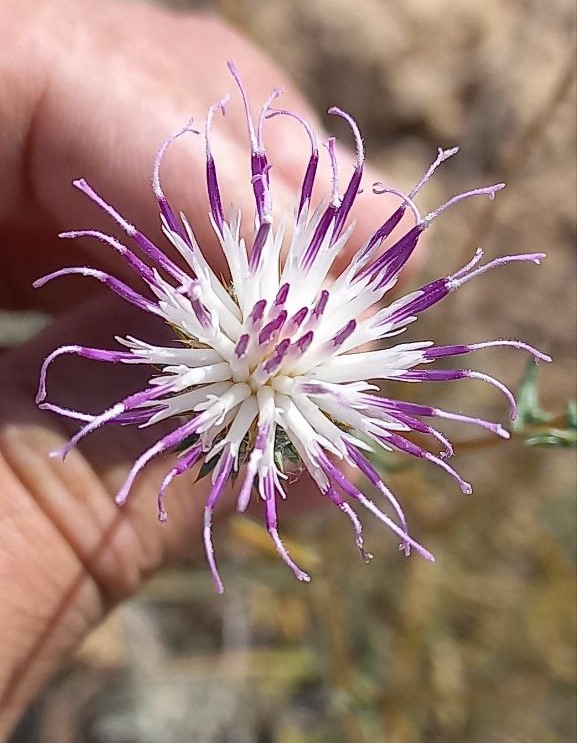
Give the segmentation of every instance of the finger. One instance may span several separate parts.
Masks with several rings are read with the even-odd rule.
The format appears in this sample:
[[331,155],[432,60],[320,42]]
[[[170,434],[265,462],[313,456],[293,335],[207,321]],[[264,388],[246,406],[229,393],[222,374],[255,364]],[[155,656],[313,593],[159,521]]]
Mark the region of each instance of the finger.
[[[176,486],[171,521],[164,529],[157,523],[154,505],[157,487],[162,479],[159,463],[135,487],[134,499],[123,509],[116,508],[111,494],[128,469],[127,459],[145,443],[135,428],[119,436],[95,437],[82,452],[74,452],[65,464],[48,455],[67,438],[67,432],[56,417],[35,408],[33,401],[36,372],[41,357],[64,337],[101,341],[103,323],[91,321],[94,309],[88,309],[57,324],[37,340],[0,358],[0,377],[3,393],[0,403],[0,516],[3,545],[0,561],[0,588],[3,598],[0,608],[0,632],[4,640],[0,671],[0,733],[3,737],[43,683],[111,606],[134,591],[145,577],[166,559],[191,553],[191,545],[199,545],[199,517],[207,486]],[[81,389],[86,369],[73,369],[72,379],[62,367],[51,391],[77,405],[99,405],[98,397],[111,393],[98,373]],[[118,307],[108,306],[122,329],[134,328],[135,317],[129,320]],[[112,380],[117,389],[123,386],[121,378]]]
[[[264,56],[223,25],[203,17],[182,18],[150,8],[130,8],[130,32],[110,51],[110,42],[103,34],[112,24],[123,30],[123,6],[105,5],[96,19],[86,15],[66,27],[76,43],[50,67],[51,77],[34,115],[35,125],[26,164],[31,174],[32,190],[52,232],[69,227],[89,227],[115,233],[112,223],[69,184],[75,178],[85,175],[108,201],[154,240],[161,242],[157,209],[150,187],[150,171],[156,150],[168,133],[180,127],[194,109],[200,116],[200,131],[208,101],[235,87],[224,65],[227,55],[239,58],[247,85],[258,106],[283,76]],[[204,153],[202,137],[192,136],[177,143],[163,165],[163,181],[176,210],[184,209],[205,250],[217,264],[221,257],[207,216],[208,202],[204,180]],[[250,185],[249,152],[243,113],[238,94],[231,102],[229,114],[215,126],[214,146],[224,204],[233,201],[245,214],[245,224],[251,225],[254,206]],[[268,126],[266,137],[271,156],[277,213],[291,215],[308,156],[308,143],[292,122],[279,119]],[[353,217],[359,222],[346,254],[358,248],[390,208],[390,199],[368,197],[366,188]],[[78,246],[94,255],[99,267],[118,267],[118,257],[98,244],[86,241]],[[64,295],[56,289],[43,294],[43,303],[53,307],[71,306],[79,294],[73,285]],[[75,262],[74,247],[51,248],[42,252],[45,261],[57,264]],[[17,255],[12,264],[12,285],[29,300],[28,286],[20,286],[29,277]],[[311,115],[301,98],[290,87],[283,105]],[[327,162],[319,171],[317,195],[327,191],[332,177]],[[87,41],[78,42],[78,29],[93,22]],[[353,157],[347,152],[343,157],[343,172],[352,171]],[[142,66],[142,39],[147,40],[147,66]],[[38,248],[28,238],[23,258]],[[197,39],[202,47],[191,50],[190,38]],[[206,84],[206,69],[211,71],[209,90]],[[170,44],[170,62],[166,58],[166,50]],[[217,49],[211,42],[218,38]]]

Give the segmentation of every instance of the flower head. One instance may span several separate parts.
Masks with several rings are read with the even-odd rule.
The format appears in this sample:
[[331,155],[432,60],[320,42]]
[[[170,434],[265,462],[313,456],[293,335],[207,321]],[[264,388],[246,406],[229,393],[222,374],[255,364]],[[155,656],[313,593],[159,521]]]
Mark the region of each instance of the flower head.
[[[121,226],[137,248],[135,252],[108,235],[90,230],[65,233],[64,237],[95,237],[119,253],[144,286],[143,294],[103,271],[83,267],[62,269],[35,282],[37,287],[59,276],[77,273],[98,279],[131,304],[162,319],[175,330],[173,343],[161,347],[133,337],[118,339],[124,349],[105,350],[73,345],[57,348],[43,363],[37,401],[48,409],[85,423],[60,452],[63,456],[85,436],[106,423],[148,426],[170,418],[175,428],[137,458],[115,501],[125,503],[136,476],[154,456],[177,451],[176,462],[164,478],[158,498],[159,520],[167,519],[163,497],[173,479],[202,462],[202,471],[211,472],[212,486],[205,506],[204,544],[217,591],[222,591],[211,538],[213,509],[233,473],[241,472],[237,506],[242,512],[255,492],[263,501],[267,529],[279,553],[301,581],[310,577],[294,563],[280,539],[277,527],[277,499],[285,497],[288,468],[307,469],[321,492],[351,520],[361,555],[366,559],[360,522],[353,504],[369,510],[395,532],[406,555],[412,548],[431,561],[433,556],[410,536],[403,510],[366,455],[378,446],[430,461],[451,475],[465,494],[472,489],[447,462],[453,451],[447,438],[427,422],[434,418],[456,420],[485,428],[506,439],[508,432],[499,424],[385,396],[374,381],[419,381],[481,380],[497,387],[507,397],[514,418],[516,404],[510,391],[496,379],[469,369],[436,370],[429,367],[438,358],[462,355],[482,348],[507,345],[527,350],[537,358],[549,358],[522,342],[502,340],[440,347],[429,341],[399,343],[395,340],[418,315],[478,275],[494,267],[518,261],[541,262],[542,254],[506,256],[483,264],[481,249],[464,268],[391,302],[386,299],[424,231],[439,214],[461,200],[481,194],[493,198],[502,183],[461,194],[422,217],[414,200],[437,167],[458,150],[442,150],[408,196],[376,183],[375,193],[394,192],[401,202],[335,279],[330,273],[353,228],[347,224],[363,175],[364,147],[358,127],[350,116],[336,107],[329,112],[348,121],[356,143],[356,165],[344,192],[340,192],[334,140],[326,142],[333,178],[332,192],[313,209],[310,201],[320,156],[313,130],[299,115],[271,107],[279,92],[275,90],[253,122],[245,90],[233,65],[229,65],[244,102],[250,142],[251,183],[255,204],[255,230],[249,247],[240,235],[240,214],[225,218],[210,141],[214,115],[225,108],[226,98],[209,109],[205,127],[206,177],[211,222],[229,267],[229,283],[223,283],[212,269],[184,215],[175,215],[160,185],[159,170],[165,150],[179,135],[194,131],[190,124],[163,145],[155,162],[152,185],[160,210],[164,234],[183,260],[175,262],[122,217],[82,179],[74,184]],[[145,387],[96,416],[45,403],[48,365],[66,352],[101,361],[150,366],[155,372]],[[290,240],[285,245],[283,224],[274,225],[270,187],[270,168],[263,142],[264,123],[278,115],[291,115],[303,124],[312,148],[296,204]],[[384,497],[384,509],[364,494],[349,472],[355,471]],[[406,211],[414,214],[414,225],[382,252],[382,243],[393,236]],[[430,436],[437,454],[414,443],[407,435],[414,431]],[[379,349],[364,350],[377,342]]]

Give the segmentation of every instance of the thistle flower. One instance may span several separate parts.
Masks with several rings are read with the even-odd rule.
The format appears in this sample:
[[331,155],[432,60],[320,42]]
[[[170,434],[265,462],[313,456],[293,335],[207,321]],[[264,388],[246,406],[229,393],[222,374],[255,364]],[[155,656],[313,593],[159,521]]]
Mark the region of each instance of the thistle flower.
[[[393,301],[385,301],[426,228],[446,209],[472,196],[485,195],[492,199],[503,183],[461,193],[422,217],[414,200],[439,165],[458,150],[442,150],[408,196],[376,183],[375,193],[393,192],[401,202],[335,279],[330,271],[354,228],[346,225],[362,181],[365,148],[356,122],[337,107],[328,112],[346,120],[356,142],[356,165],[345,190],[340,193],[334,138],[326,142],[332,173],[332,192],[312,210],[311,199],[320,155],[314,131],[297,113],[271,107],[281,91],[273,91],[254,123],[245,90],[233,64],[228,64],[243,99],[248,128],[256,223],[250,247],[240,235],[240,213],[225,218],[210,141],[214,115],[225,110],[226,98],[210,107],[204,130],[209,217],[229,267],[229,285],[223,284],[207,261],[184,214],[175,215],[160,185],[159,172],[164,152],[178,136],[193,131],[192,122],[162,145],[153,169],[153,189],[160,210],[163,232],[184,261],[178,264],[129,223],[82,179],[73,184],[111,217],[133,241],[139,255],[107,234],[91,230],[63,233],[62,238],[93,237],[119,253],[146,289],[142,294],[103,271],[82,267],[60,269],[34,283],[38,287],[60,276],[76,274],[94,278],[143,311],[159,317],[175,330],[173,344],[161,347],[133,337],[116,338],[125,349],[105,350],[74,345],[62,346],[49,355],[42,366],[37,401],[44,408],[85,424],[58,453],[64,456],[88,434],[108,423],[150,426],[169,418],[175,427],[137,459],[115,500],[124,505],[136,476],[152,458],[167,452],[177,452],[176,461],[165,477],[158,496],[158,519],[167,520],[164,496],[173,478],[201,464],[200,476],[211,472],[212,486],[204,510],[204,545],[217,592],[223,590],[215,559],[211,533],[214,508],[230,478],[240,472],[237,506],[243,512],[255,491],[264,503],[266,526],[278,552],[300,581],[310,577],[291,560],[277,529],[277,500],[285,497],[288,468],[307,469],[323,495],[351,520],[360,554],[366,561],[361,525],[353,504],[370,511],[396,534],[406,555],[413,549],[430,561],[434,557],[410,536],[403,510],[376,470],[367,453],[376,448],[398,451],[433,463],[452,476],[465,494],[472,489],[447,462],[453,451],[449,440],[426,420],[447,419],[482,427],[505,439],[510,435],[500,424],[386,396],[374,382],[391,380],[413,383],[424,381],[480,380],[496,387],[508,399],[511,419],[516,413],[514,396],[502,383],[483,373],[466,369],[429,369],[433,361],[496,346],[514,346],[545,360],[550,358],[520,341],[502,340],[439,347],[430,340],[398,344],[394,339],[425,311],[475,277],[495,267],[519,261],[540,262],[544,254],[511,255],[484,263],[481,249],[464,268]],[[155,369],[147,387],[128,396],[100,414],[90,415],[45,402],[47,369],[58,356],[70,353],[98,361],[145,365]],[[284,224],[274,225],[270,189],[270,168],[263,142],[264,123],[276,116],[292,116],[303,126],[312,150],[297,199],[289,244],[283,257]],[[378,248],[393,234],[406,211],[413,212],[415,224],[382,252]],[[383,509],[367,496],[350,472],[356,472],[383,497]],[[436,453],[413,442],[407,435],[415,432],[431,437]],[[379,350],[361,350],[378,342]]]

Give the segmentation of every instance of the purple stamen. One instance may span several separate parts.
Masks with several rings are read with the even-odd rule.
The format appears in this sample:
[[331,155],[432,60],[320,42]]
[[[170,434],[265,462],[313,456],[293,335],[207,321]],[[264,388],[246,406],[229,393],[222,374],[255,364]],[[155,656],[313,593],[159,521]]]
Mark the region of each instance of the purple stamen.
[[221,235],[224,221],[224,217],[216,169],[210,145],[210,134],[213,120],[216,110],[220,110],[221,114],[225,116],[225,106],[229,99],[228,95],[210,107],[207,116],[205,131],[206,174],[207,188],[211,213]]
[[96,430],[108,422],[117,420],[128,411],[145,402],[148,402],[162,396],[164,393],[169,392],[171,388],[170,384],[161,385],[130,395],[101,414],[94,417],[87,425],[83,427],[68,441],[66,445],[59,450],[51,453],[51,457],[61,456],[63,460],[67,455],[79,442],[82,439],[90,433]]
[[289,110],[271,110],[267,113],[266,118],[271,118],[278,115],[286,115],[294,118],[303,125],[308,135],[311,145],[311,155],[305,173],[301,190],[297,213],[297,217],[301,215],[303,209],[310,201],[319,159],[317,142],[314,131],[308,122],[301,116]]
[[219,472],[213,485],[205,506],[203,536],[206,554],[217,593],[222,594],[224,590],[224,587],[217,568],[212,539],[212,517],[215,506],[230,475],[234,458],[226,451],[221,455],[219,462]]
[[336,157],[335,142],[335,137],[330,137],[324,145],[328,151],[331,165],[332,175],[332,196],[331,203],[333,206],[338,208],[340,204],[338,169],[338,162]]
[[473,344],[433,347],[425,350],[424,355],[427,358],[438,358],[464,354],[481,349],[494,347],[509,346],[520,350],[524,350],[533,355],[535,359],[550,362],[551,357],[541,352],[528,344],[514,340],[496,340]]
[[434,463],[444,470],[456,480],[462,492],[466,495],[470,495],[473,491],[471,484],[462,479],[460,475],[443,459],[428,452],[425,452],[425,459]]
[[331,107],[327,112],[331,115],[337,115],[344,119],[350,126],[354,136],[356,149],[357,167],[362,168],[365,158],[364,146],[360,130],[356,122],[352,116],[338,107]]
[[202,296],[202,291],[198,281],[189,281],[189,285],[186,289],[195,316],[202,328],[206,329],[211,326],[211,315],[201,300]]
[[362,168],[358,166],[355,170],[345,191],[335,218],[335,224],[330,244],[334,244],[341,233],[349,213],[358,194],[360,185],[362,178]]
[[63,417],[66,417],[75,420],[79,420],[85,422],[91,422],[96,416],[69,409],[50,403],[43,402],[38,404],[38,408],[52,412],[53,412]]
[[285,304],[289,293],[290,287],[290,283],[284,283],[280,288],[276,296],[274,303],[274,307],[279,307]]
[[410,317],[417,315],[440,301],[449,294],[449,287],[447,279],[440,279],[429,283],[419,289],[420,295],[416,297],[403,306],[399,307],[388,316],[385,314],[379,325],[390,324],[398,324]]
[[58,237],[66,239],[73,239],[87,237],[91,237],[99,240],[109,245],[124,258],[130,267],[142,278],[150,285],[157,285],[157,280],[153,271],[131,251],[121,243],[111,236],[96,230],[78,230],[59,233]]
[[364,542],[361,523],[357,515],[351,507],[331,486],[324,494],[349,518],[352,523],[355,534],[355,539],[356,545],[364,562],[369,562],[374,556],[364,549]]
[[412,253],[424,228],[422,223],[414,226],[408,232],[389,248],[377,259],[358,274],[358,278],[364,278],[370,276],[371,283],[375,281],[384,270],[385,272],[383,278],[387,277],[387,280],[396,274],[406,262]]
[[412,370],[406,371],[396,378],[410,382],[420,382],[449,381],[467,378],[478,379],[486,382],[496,387],[507,397],[510,405],[510,420],[514,420],[517,416],[517,410],[515,400],[513,394],[507,387],[497,380],[492,377],[475,371],[459,369],[460,370]]
[[276,548],[283,561],[291,568],[298,580],[307,582],[310,581],[310,576],[296,565],[283,545],[278,532],[278,523],[276,507],[276,494],[272,476],[269,471],[264,479],[264,487],[266,496],[264,504],[265,506],[265,517],[267,529]]
[[463,269],[449,278],[450,288],[455,289],[461,286],[470,280],[496,267],[519,261],[527,261],[532,262],[537,265],[540,265],[541,260],[547,256],[542,253],[537,253],[533,254],[523,254],[500,257],[486,264],[467,274],[464,273],[466,268],[477,263],[477,256]]
[[458,370],[419,370],[411,369],[404,372],[396,378],[409,382],[425,382],[448,381],[463,379],[469,377],[469,371],[460,369]]
[[431,407],[409,402],[393,400],[386,398],[373,395],[364,394],[363,399],[368,404],[372,406],[390,411],[400,411],[408,413],[410,415],[416,415],[428,417],[437,417],[480,426],[506,439],[510,438],[510,434],[499,424],[468,416],[454,413]]
[[473,190],[459,194],[453,197],[436,209],[425,216],[424,221],[427,226],[443,212],[452,206],[472,196],[487,195],[491,200],[494,199],[496,193],[505,187],[505,183],[500,183],[494,185]]
[[488,421],[459,414],[452,413],[434,408],[431,414],[438,417],[450,420],[478,425],[505,439],[509,439],[511,434],[499,424],[493,423]]
[[259,152],[251,154],[251,162],[252,180],[251,178],[259,222],[263,220],[265,216],[270,218],[271,207],[268,186],[268,173],[269,167],[267,163],[265,155]]
[[286,338],[277,345],[272,356],[269,359],[264,365],[264,372],[268,375],[275,373],[281,365],[291,346],[291,340]]
[[253,327],[257,326],[262,320],[264,316],[264,312],[267,304],[266,300],[262,299],[256,302],[252,310],[249,315],[248,320],[249,324]]
[[[122,425],[145,425],[152,418],[156,411],[151,408],[146,409],[134,410],[119,415],[110,422]],[[40,409],[49,411],[68,418],[85,422],[92,422],[97,416],[65,408],[51,403],[44,402],[39,404]]]
[[72,353],[91,360],[111,362],[115,363],[120,362],[135,361],[135,356],[129,352],[112,351],[73,345],[61,347],[52,352],[43,362],[40,373],[39,388],[36,397],[36,402],[39,403],[46,398],[46,381],[47,371],[49,367],[56,358],[62,355]]
[[258,338],[259,345],[263,345],[271,341],[273,338],[280,330],[286,321],[288,312],[285,310],[281,310],[278,315],[269,322],[264,327],[260,332]]
[[458,153],[459,149],[458,146],[444,151],[442,148],[438,148],[438,153],[437,157],[410,193],[408,198],[413,199],[417,195],[422,188],[431,177],[441,163]]
[[[239,73],[234,64],[230,60],[227,64],[241,94],[248,128],[251,150],[251,168],[253,189],[259,221],[262,221],[264,216],[270,216],[270,196],[268,186],[268,173],[269,167],[265,153],[254,127],[247,94]],[[269,101],[274,100],[275,95]]]
[[484,250],[478,246],[473,257],[466,265],[450,277],[449,278],[454,281],[454,280],[459,278],[466,274],[476,265],[481,261],[484,255]]
[[242,358],[246,355],[247,350],[250,339],[250,336],[244,332],[239,338],[234,351],[235,357],[240,360]]
[[395,511],[399,519],[401,525],[404,531],[408,533],[408,527],[403,509],[398,501],[390,490],[386,487],[378,473],[367,458],[363,456],[359,450],[350,443],[345,442],[345,446],[350,457],[356,465],[370,482],[375,487],[385,496]]
[[354,119],[347,113],[336,107],[331,107],[327,113],[339,116],[347,121],[352,130],[356,146],[356,154],[357,162],[353,174],[342,199],[335,221],[335,227],[333,232],[332,243],[337,239],[341,232],[351,208],[358,193],[362,177],[365,156],[362,138],[359,128]]
[[121,403],[117,403],[104,413],[94,418],[77,432],[61,449],[49,453],[51,457],[61,457],[63,461],[72,449],[76,446],[79,441],[87,435],[108,422],[113,420],[126,411],[126,407]]
[[247,94],[238,70],[232,61],[227,61],[227,65],[239,89],[243,104],[249,134],[251,149],[254,152],[258,151],[258,141],[255,132]]
[[111,206],[100,197],[84,179],[73,180],[73,185],[85,194],[111,217],[135,242],[142,251],[146,255],[153,261],[181,283],[190,278],[147,238],[128,222]]
[[421,456],[416,454],[413,456],[419,456],[435,464],[448,473],[454,479],[455,479],[460,489],[464,494],[469,495],[473,492],[471,484],[462,479],[461,476],[442,458],[424,450]]
[[434,556],[414,540],[387,516],[371,501],[362,494],[345,476],[341,471],[332,464],[328,458],[321,451],[320,455],[321,465],[326,475],[332,477],[342,491],[347,495],[357,500],[373,513],[401,538],[403,545],[408,544],[428,560],[434,562]]
[[266,114],[267,119],[280,115],[288,116],[293,118],[301,124],[305,129],[310,141],[311,147],[312,155],[318,154],[318,147],[315,132],[306,119],[295,112],[283,109],[269,109]]
[[203,303],[197,298],[191,298],[191,305],[195,315],[200,325],[205,329],[209,328],[211,325],[211,317],[209,313]]
[[301,269],[306,272],[311,268],[317,256],[323,241],[326,237],[328,233],[334,218],[338,210],[338,205],[332,202],[324,212],[319,221],[309,244],[301,260]]
[[323,314],[327,305],[330,295],[328,290],[323,289],[320,294],[318,299],[313,309],[312,317],[315,321],[319,319]]
[[297,218],[300,216],[305,206],[309,203],[312,196],[312,192],[319,160],[318,153],[314,152],[309,159],[303,180],[297,212]]
[[92,277],[104,284],[114,292],[127,301],[141,309],[156,315],[162,314],[157,305],[136,292],[119,280],[102,271],[86,267],[72,267],[61,269],[38,279],[32,283],[35,288],[39,288],[56,278],[69,275],[81,275],[87,277]]
[[[406,210],[406,206],[403,202],[397,209],[378,229],[369,240],[366,246],[360,250],[355,258],[356,262],[363,264],[378,245],[389,236],[401,220]],[[365,272],[358,272],[355,276],[361,279]]]
[[257,123],[257,141],[260,150],[264,150],[263,133],[264,122],[268,115],[272,102],[282,95],[284,91],[280,89],[274,89],[266,100],[261,110]]
[[479,350],[485,348],[503,346],[510,346],[520,350],[524,350],[533,355],[536,361],[543,360],[541,361],[552,362],[552,357],[539,351],[538,349],[526,343],[515,340],[497,340],[495,341],[490,341],[472,344],[468,347],[472,350]]
[[162,403],[160,400],[156,408],[152,407],[145,409],[132,410],[124,413],[115,418],[112,422],[121,425],[137,425],[142,428],[148,425],[154,415],[165,407]]
[[295,331],[301,326],[304,320],[308,313],[308,307],[303,307],[295,313],[290,319],[287,325],[287,332],[292,334]]
[[513,393],[502,383],[498,380],[486,374],[474,371],[468,371],[467,376],[473,379],[478,379],[486,382],[492,385],[501,391],[509,401],[510,409],[509,418],[511,422],[517,418],[517,405]]
[[173,143],[178,138],[186,133],[200,134],[192,128],[193,119],[191,118],[183,129],[166,139],[159,151],[155,159],[153,171],[152,186],[161,212],[165,219],[169,229],[179,235],[183,240],[187,241],[187,237],[185,232],[176,217],[161,187],[159,173],[162,161],[167,150]]
[[472,488],[470,484],[464,481],[456,471],[446,463],[446,461],[398,435],[393,433],[389,433],[385,440],[386,444],[391,445],[399,450],[412,456],[430,461],[442,468],[458,482],[459,486],[463,493],[468,494],[472,493]]
[[439,455],[441,459],[445,457],[449,458],[454,455],[454,449],[450,440],[438,430],[433,427],[421,423],[424,433],[428,434],[437,440],[443,448],[443,451]]
[[329,341],[329,344],[335,349],[339,348],[350,336],[355,330],[357,325],[356,320],[352,319]]
[[165,493],[174,478],[182,474],[192,468],[196,463],[202,454],[202,445],[199,441],[190,451],[182,455],[175,465],[164,478],[159,492],[157,498],[157,503],[158,521],[165,523],[168,519],[168,515],[164,506]]
[[261,262],[262,252],[271,230],[271,226],[270,219],[264,218],[260,224],[254,241],[252,250],[249,261],[249,269],[253,272],[257,271]]
[[372,188],[374,195],[391,194],[399,197],[404,203],[404,205],[409,207],[413,213],[414,216],[417,223],[421,223],[422,219],[419,209],[411,198],[399,190],[387,185],[380,181],[378,181],[373,184]]
[[436,439],[443,447],[444,451],[439,455],[442,457],[451,457],[454,453],[453,447],[450,441],[441,433],[432,427],[398,409],[394,411],[389,411],[389,415],[400,422],[406,425],[408,428],[423,434],[429,435]]
[[302,355],[308,350],[313,340],[314,336],[313,331],[309,331],[296,341],[296,346]]

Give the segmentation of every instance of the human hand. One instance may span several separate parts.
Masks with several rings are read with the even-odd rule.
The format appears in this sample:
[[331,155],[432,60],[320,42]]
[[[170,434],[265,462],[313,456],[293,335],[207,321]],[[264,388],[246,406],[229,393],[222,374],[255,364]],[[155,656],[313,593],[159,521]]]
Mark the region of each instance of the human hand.
[[[47,353],[65,342],[110,348],[112,335],[131,333],[163,333],[163,328],[83,280],[71,278],[34,292],[33,280],[62,266],[90,264],[122,275],[122,266],[98,243],[56,240],[60,230],[89,227],[110,232],[112,227],[70,183],[83,175],[117,208],[152,239],[161,241],[157,211],[150,187],[150,167],[161,142],[194,114],[201,123],[208,107],[233,87],[224,61],[234,58],[255,101],[263,101],[274,87],[285,87],[284,107],[300,111],[316,125],[315,116],[284,76],[265,56],[215,18],[203,15],[180,16],[146,6],[74,0],[0,0],[2,46],[0,50],[0,238],[0,308],[39,308],[60,316],[40,337],[0,358],[0,496],[4,501],[0,514],[0,589],[3,599],[0,609],[0,735],[5,735],[38,689],[109,607],[134,592],[150,572],[169,560],[184,558],[199,541],[199,517],[207,486],[184,477],[170,489],[169,523],[158,525],[154,501],[167,463],[150,463],[126,506],[118,510],[112,499],[133,460],[146,446],[147,433],[119,427],[91,437],[64,462],[47,456],[72,435],[71,427],[34,406],[40,363]],[[218,262],[214,236],[207,219],[203,144],[192,137],[177,144],[164,163],[162,177],[172,202],[185,211],[205,251]],[[252,214],[252,194],[248,186],[246,128],[239,101],[231,101],[226,116],[215,122],[214,147],[225,204],[230,200]],[[49,380],[51,398],[71,407],[102,409],[112,400],[138,387],[138,376],[99,368],[83,386],[84,361],[68,359]],[[266,131],[267,148],[274,166],[275,202],[283,210],[291,210],[309,153],[296,124],[280,117]],[[379,198],[379,214],[371,214],[368,197],[360,197],[356,210],[357,226],[349,249],[358,248],[387,206],[387,196]],[[330,188],[329,168],[319,175],[321,188]],[[354,161],[345,153],[343,163]]]

